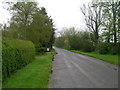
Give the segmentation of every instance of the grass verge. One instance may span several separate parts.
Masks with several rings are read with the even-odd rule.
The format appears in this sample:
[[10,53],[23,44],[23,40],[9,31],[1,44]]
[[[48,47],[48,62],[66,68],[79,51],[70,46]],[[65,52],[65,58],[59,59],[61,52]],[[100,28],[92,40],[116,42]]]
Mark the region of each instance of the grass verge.
[[99,54],[95,52],[85,52],[74,50],[68,50],[70,51],[84,55],[85,55],[99,59],[110,63],[112,64],[119,65],[120,67],[120,62],[118,62],[118,55],[104,54],[106,55]]
[[36,58],[33,62],[29,64],[25,67],[20,70],[19,70],[15,73],[3,83],[3,88],[48,88],[48,83],[49,77],[51,70],[51,66],[53,54],[49,53],[45,54],[37,56],[36,57]]

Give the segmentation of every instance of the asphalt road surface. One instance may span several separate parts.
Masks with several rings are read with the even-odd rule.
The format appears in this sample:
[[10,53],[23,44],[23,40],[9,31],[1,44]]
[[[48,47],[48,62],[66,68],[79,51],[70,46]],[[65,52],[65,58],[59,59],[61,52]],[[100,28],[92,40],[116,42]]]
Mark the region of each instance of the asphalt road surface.
[[55,49],[58,54],[57,53],[54,57],[54,60],[52,65],[52,69],[53,71],[50,77],[49,84],[49,88],[118,88],[118,67],[116,66],[105,62],[94,58],[82,55],[68,51],[63,49],[55,48]]

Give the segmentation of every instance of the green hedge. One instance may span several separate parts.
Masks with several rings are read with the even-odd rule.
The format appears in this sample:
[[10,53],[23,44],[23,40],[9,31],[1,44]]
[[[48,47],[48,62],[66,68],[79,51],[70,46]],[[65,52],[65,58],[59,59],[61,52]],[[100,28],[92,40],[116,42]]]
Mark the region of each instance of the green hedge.
[[3,38],[2,43],[2,72],[3,82],[4,80],[4,79],[8,77],[14,72],[19,69],[20,69],[29,63],[33,60],[34,60],[35,54],[35,50],[34,45],[33,43],[29,41],[17,40],[13,39],[9,39]]

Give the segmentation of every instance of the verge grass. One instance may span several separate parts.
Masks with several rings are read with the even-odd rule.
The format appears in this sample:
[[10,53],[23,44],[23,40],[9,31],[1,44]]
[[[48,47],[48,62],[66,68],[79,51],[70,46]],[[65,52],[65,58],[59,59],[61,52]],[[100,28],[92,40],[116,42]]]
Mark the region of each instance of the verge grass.
[[119,59],[118,60],[118,55],[106,54],[105,55],[96,53],[97,52],[85,52],[74,50],[68,50],[70,51],[84,55],[85,55],[99,59],[110,63],[112,64],[119,65],[120,67],[120,61],[118,61]]
[[19,70],[15,73],[9,78],[7,78],[5,82],[3,84],[3,88],[48,88],[48,83],[49,77],[51,70],[51,66],[53,54],[45,54],[37,56],[36,56],[35,60],[34,60],[29,64],[25,67],[20,70]]

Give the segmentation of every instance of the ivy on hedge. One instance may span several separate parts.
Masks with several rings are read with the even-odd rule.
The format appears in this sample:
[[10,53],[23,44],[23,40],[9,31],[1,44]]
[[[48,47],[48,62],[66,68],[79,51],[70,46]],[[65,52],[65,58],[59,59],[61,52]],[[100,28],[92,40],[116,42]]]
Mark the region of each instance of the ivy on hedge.
[[35,49],[34,45],[31,41],[19,40],[11,39],[3,38],[2,43],[2,72],[3,82],[4,80],[4,79],[8,77],[14,72],[19,69],[20,69],[29,63],[33,60],[34,60],[35,54]]

